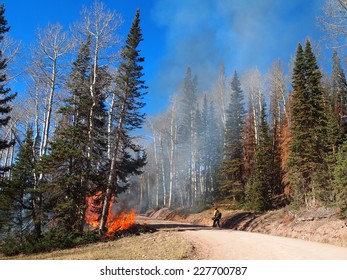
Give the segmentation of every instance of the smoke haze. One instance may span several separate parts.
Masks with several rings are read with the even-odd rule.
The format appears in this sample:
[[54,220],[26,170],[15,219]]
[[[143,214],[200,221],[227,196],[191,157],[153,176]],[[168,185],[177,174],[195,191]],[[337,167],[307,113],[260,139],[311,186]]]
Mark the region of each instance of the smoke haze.
[[[161,68],[151,86],[152,92],[164,101],[175,90],[182,81],[187,67],[191,67],[193,72],[198,75],[199,88],[206,90],[215,82],[222,62],[226,65],[226,74],[229,75],[235,70],[242,73],[246,68],[257,67],[262,71],[268,70],[274,60],[280,58],[286,65],[289,61],[290,56],[294,54],[298,43],[304,41],[308,35],[312,38],[319,37],[319,30],[316,26],[316,18],[324,1],[307,1],[297,0],[289,1],[267,0],[258,1],[254,0],[220,0],[216,1],[208,0],[157,0],[152,11],[153,20],[165,31],[166,41],[153,43],[153,47],[157,44],[165,44],[164,58],[161,63]],[[317,33],[312,35],[312,29],[316,29]]]

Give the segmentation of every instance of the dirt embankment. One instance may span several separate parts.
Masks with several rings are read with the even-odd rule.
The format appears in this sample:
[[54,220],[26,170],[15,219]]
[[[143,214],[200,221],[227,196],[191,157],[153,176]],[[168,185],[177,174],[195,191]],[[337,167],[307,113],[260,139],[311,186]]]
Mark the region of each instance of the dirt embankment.
[[[319,242],[347,247],[347,222],[338,218],[337,214],[334,210],[330,209],[321,208],[309,211],[305,210],[299,211],[292,211],[286,208],[278,210],[261,213],[246,211],[232,211],[221,208],[223,215],[221,222],[222,227],[237,230],[262,233],[273,235],[302,239],[303,240]],[[164,208],[157,211],[149,211],[146,215],[153,219],[157,219],[186,222],[198,225],[211,226],[213,220],[211,220],[213,209],[204,211],[200,213],[191,214],[187,214],[182,210],[172,210]]]

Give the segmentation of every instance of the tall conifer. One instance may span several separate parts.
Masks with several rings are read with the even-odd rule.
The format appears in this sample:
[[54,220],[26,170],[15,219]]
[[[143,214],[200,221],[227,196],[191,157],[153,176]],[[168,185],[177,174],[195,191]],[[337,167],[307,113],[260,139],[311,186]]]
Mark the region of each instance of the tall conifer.
[[105,232],[109,206],[113,195],[120,193],[125,190],[129,186],[128,181],[130,175],[137,175],[142,172],[142,168],[146,163],[146,156],[142,148],[129,133],[135,129],[141,128],[145,119],[145,115],[141,110],[145,105],[143,100],[147,92],[147,87],[143,78],[143,66],[140,64],[144,62],[144,57],[140,56],[139,45],[143,39],[142,32],[140,25],[140,10],[137,10],[129,33],[126,42],[126,44],[121,53],[121,62],[119,66],[118,73],[115,81],[117,86],[116,92],[115,111],[113,118],[115,122],[115,128],[112,146],[112,157],[109,166],[106,191],[104,195],[103,206],[99,231],[101,235]]
[[333,111],[339,128],[340,134],[340,141],[345,135],[346,131],[347,105],[347,86],[346,77],[343,68],[341,67],[341,63],[340,59],[336,50],[334,50],[333,55],[333,66],[331,80],[332,78],[332,92],[331,96],[333,105]]
[[295,200],[298,205],[314,205],[324,184],[326,169],[325,158],[327,150],[327,120],[325,114],[322,83],[322,76],[311,48],[311,44],[307,40],[304,52],[300,43],[298,46],[292,80],[293,89],[292,98],[292,139],[290,145],[290,156],[288,164],[292,177],[291,183],[295,191]]
[[[5,72],[7,65],[7,60],[3,56],[3,50],[0,50],[0,126],[6,126],[10,119],[9,113],[11,112],[11,108],[9,103],[15,98],[16,94],[10,94],[11,89],[7,87],[6,82],[7,84],[7,76]],[[4,35],[11,29],[7,25],[7,21],[4,16],[5,10],[4,4],[0,4],[0,42],[4,40]],[[14,145],[14,141],[9,141],[5,139],[0,139],[0,151],[10,147]],[[7,171],[10,168],[7,166],[3,166],[2,167],[0,163],[0,179],[3,172]]]
[[245,113],[243,101],[243,94],[237,72],[235,70],[231,85],[231,97],[229,106],[226,112],[226,120],[224,136],[224,158],[221,167],[221,191],[233,200],[240,201],[243,196],[243,165],[242,158],[243,154],[242,147],[242,133]]
[[270,134],[270,130],[266,120],[266,106],[264,103],[262,106],[260,118],[259,137],[259,141],[256,152],[255,157],[255,165],[254,170],[248,183],[247,196],[247,203],[249,208],[256,210],[262,211],[267,210],[271,208],[271,196],[273,192],[273,176],[278,174],[273,174],[273,162],[274,154],[272,148],[272,143]]

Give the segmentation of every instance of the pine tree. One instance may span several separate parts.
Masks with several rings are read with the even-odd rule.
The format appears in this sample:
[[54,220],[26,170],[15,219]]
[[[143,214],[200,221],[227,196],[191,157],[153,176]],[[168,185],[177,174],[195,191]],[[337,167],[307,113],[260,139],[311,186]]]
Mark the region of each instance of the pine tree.
[[333,180],[334,188],[334,194],[336,197],[336,204],[340,209],[341,216],[344,218],[347,218],[347,162],[347,141],[345,141],[341,146],[337,156],[337,162],[334,171],[334,182]]
[[[125,191],[128,186],[128,179],[130,175],[137,175],[142,172],[142,168],[146,162],[146,156],[142,148],[134,140],[130,133],[134,129],[141,128],[145,119],[145,115],[140,111],[145,105],[142,98],[147,94],[144,80],[142,79],[143,73],[143,66],[144,58],[140,56],[139,44],[143,39],[140,24],[140,10],[137,10],[121,56],[122,61],[119,66],[118,73],[115,81],[117,86],[115,108],[115,114],[112,118],[116,121],[114,134],[112,158],[109,166],[106,191],[104,198],[100,226],[99,228],[101,236],[105,231],[105,227],[108,214],[108,210],[112,195]],[[122,182],[126,186],[122,188],[120,186]]]
[[[17,94],[10,94],[11,88],[6,87],[7,77],[5,70],[7,67],[7,61],[3,56],[3,52],[4,51],[0,50],[0,126],[6,126],[10,119],[9,113],[11,112],[11,108],[8,103],[13,100]],[[0,4],[0,42],[4,39],[4,35],[11,29],[7,25],[7,21],[4,16],[5,10],[4,4]],[[5,139],[0,139],[0,151],[8,148],[14,145],[14,141],[8,141]],[[0,181],[2,176],[3,172],[8,171],[9,167],[0,165]]]
[[[33,131],[30,125],[27,129],[26,136],[19,150],[15,161],[15,165],[13,166],[11,182],[7,193],[13,202],[11,218],[12,229],[17,233],[20,240],[18,241],[22,242],[24,233],[29,233],[32,226],[35,228],[40,214],[35,212],[35,208],[33,206],[33,202],[36,198],[36,194],[34,190],[35,182],[35,173],[36,163],[33,148]],[[35,232],[37,234],[36,229]]]
[[281,180],[283,185],[283,189],[286,200],[291,197],[291,195],[293,192],[292,187],[293,187],[290,183],[288,163],[291,138],[291,128],[290,130],[291,124],[291,107],[292,99],[290,98],[291,94],[290,93],[289,97],[286,111],[287,113],[284,118],[279,141],[280,141],[280,152],[281,156],[280,160],[282,176]]
[[[98,74],[95,88],[95,92],[98,97],[97,104],[93,104],[89,91],[91,74],[90,41],[88,37],[86,42],[81,44],[77,59],[73,63],[73,67],[67,83],[67,87],[70,91],[70,97],[65,100],[65,104],[59,110],[62,116],[51,143],[50,154],[42,159],[41,168],[46,174],[50,174],[51,179],[48,183],[52,191],[46,195],[46,200],[49,200],[50,210],[54,215],[57,226],[69,232],[75,232],[82,233],[84,228],[84,220],[86,205],[86,195],[100,191],[105,182],[104,178],[105,176],[104,172],[107,162],[102,158],[106,158],[106,137],[105,133],[106,121],[105,99],[104,95],[105,89],[109,84],[109,75],[105,68],[97,68]],[[89,121],[93,121],[93,147],[91,156],[88,152],[89,143],[88,132],[90,125]],[[90,109],[94,106],[94,117],[90,119]]]
[[255,163],[255,157],[257,146],[256,140],[255,129],[254,130],[255,123],[253,109],[254,108],[250,107],[249,108],[245,121],[242,134],[243,159],[242,159],[244,171],[243,172],[244,179],[245,185],[251,177],[254,171]]
[[224,157],[221,168],[221,177],[223,178],[221,184],[221,191],[225,193],[225,195],[231,198],[235,201],[239,201],[243,196],[243,168],[242,155],[243,157],[242,148],[242,134],[245,112],[243,102],[243,95],[239,79],[236,71],[235,71],[231,85],[231,97],[229,106],[226,115],[226,120],[224,138]]
[[179,122],[178,141],[182,152],[181,156],[182,163],[184,166],[182,169],[183,173],[181,177],[184,179],[185,195],[185,202],[186,206],[191,207],[194,202],[194,165],[193,167],[194,159],[194,149],[196,146],[196,139],[194,135],[195,131],[194,125],[196,118],[196,104],[197,78],[196,76],[192,77],[192,72],[189,66],[186,71],[184,79],[181,90],[183,95],[180,101],[179,116]]
[[306,41],[305,52],[299,43],[293,73],[292,115],[292,140],[290,146],[290,156],[288,164],[292,177],[291,182],[295,191],[295,201],[298,206],[303,205],[309,206],[315,204],[321,190],[326,182],[326,167],[325,158],[327,150],[326,144],[327,140],[327,122],[324,105],[322,83],[322,76],[311,48],[310,42]]
[[260,117],[259,140],[255,156],[255,167],[248,184],[248,188],[246,194],[248,207],[255,210],[262,211],[267,210],[271,208],[271,196],[273,192],[273,179],[274,175],[278,175],[273,173],[273,160],[274,156],[272,148],[272,142],[270,134],[270,130],[266,120],[266,108],[265,104],[263,104]]
[[331,80],[332,78],[332,92],[331,96],[333,105],[333,110],[339,130],[339,136],[341,142],[344,137],[346,132],[347,103],[347,84],[345,74],[342,68],[340,59],[336,50],[334,50],[333,55],[333,66]]

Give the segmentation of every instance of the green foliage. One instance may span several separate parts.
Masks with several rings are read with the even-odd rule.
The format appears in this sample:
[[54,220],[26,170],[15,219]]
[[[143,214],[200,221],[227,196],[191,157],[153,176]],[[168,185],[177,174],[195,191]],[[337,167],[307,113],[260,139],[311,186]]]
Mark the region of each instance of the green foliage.
[[339,207],[341,211],[341,215],[345,218],[347,218],[347,141],[345,141],[342,146],[341,146],[337,156],[337,163],[334,172],[334,182],[333,180],[334,188],[334,193],[336,197],[336,203],[338,207]]
[[246,197],[245,208],[257,211],[263,211],[268,209],[269,208],[268,203],[267,196],[264,189],[264,183],[259,180],[256,177],[256,175],[252,175],[248,182],[247,186],[246,187]]
[[331,102],[333,106],[333,111],[337,125],[338,125],[340,139],[344,138],[347,131],[346,123],[343,117],[347,115],[346,109],[347,97],[347,84],[345,74],[343,69],[341,66],[341,62],[336,49],[334,49],[333,56],[333,65],[331,81],[332,85],[331,94]]
[[116,94],[117,100],[115,103],[116,113],[115,119],[119,120],[121,118],[126,120],[121,125],[123,129],[127,130],[127,131],[142,127],[145,116],[140,110],[145,106],[143,99],[147,93],[146,91],[147,87],[144,80],[142,79],[143,75],[143,66],[140,64],[144,62],[144,58],[140,56],[140,51],[138,47],[140,43],[143,39],[140,24],[140,10],[137,10],[129,33],[126,42],[126,44],[121,53],[121,62],[119,66],[118,73],[116,78],[117,90]]
[[237,72],[235,70],[231,86],[231,96],[229,106],[226,113],[225,138],[225,148],[224,153],[227,158],[231,159],[241,158],[242,154],[242,147],[241,143],[243,123],[244,123],[245,111],[243,101],[243,94]]
[[17,238],[16,238],[11,235],[6,236],[3,240],[3,244],[0,248],[0,252],[7,256],[12,256],[20,254],[30,254],[48,252],[59,249],[66,249],[71,248],[82,245],[93,243],[99,241],[98,235],[96,231],[91,231],[83,232],[83,234],[75,232],[68,232],[62,229],[52,229],[44,234],[42,238],[38,239],[34,236],[29,234],[25,235],[21,243]]
[[12,168],[12,176],[11,180],[7,180],[6,184],[2,185],[2,189],[0,193],[0,208],[4,210],[0,211],[6,213],[7,226],[0,229],[4,231],[10,231],[18,235],[22,235],[27,229],[28,223],[33,222],[34,218],[33,204],[37,197],[37,191],[35,191],[35,158],[33,154],[33,138],[32,140],[33,132],[30,126],[28,127],[26,136],[17,154],[15,162]]
[[[314,182],[316,177],[325,178],[318,173],[327,172],[326,157],[328,151],[327,142],[327,117],[323,98],[324,92],[322,86],[322,76],[311,48],[310,42],[306,41],[305,52],[299,43],[293,72],[292,115],[292,126],[291,124],[292,139],[290,144],[288,166],[291,169],[289,173],[292,178],[290,179],[292,188],[297,195],[294,196],[300,201],[295,202],[300,205],[314,206],[318,199],[318,194],[320,190],[317,190]],[[293,185],[294,178],[299,178],[300,183]],[[326,179],[320,185],[327,185]]]
[[[11,89],[7,87],[7,75],[5,74],[7,66],[7,62],[5,58],[3,58],[3,52],[4,51],[0,50],[0,127],[6,126],[10,119],[9,113],[10,113],[12,109],[8,103],[13,100],[18,93],[10,94]],[[0,44],[4,38],[4,35],[11,29],[7,25],[7,21],[4,16],[5,12],[5,8],[3,2],[0,6]],[[8,141],[5,139],[0,139],[0,151],[4,149],[8,148],[14,145],[14,141]],[[3,172],[10,170],[8,166],[0,166],[0,178]]]
[[13,214],[13,201],[9,187],[10,186],[10,182],[6,179],[0,179],[1,188],[0,193],[0,233],[8,231],[9,228],[11,228],[12,220],[11,218]]
[[[147,87],[143,78],[143,66],[144,58],[140,56],[139,44],[143,39],[140,24],[140,10],[137,10],[129,33],[124,47],[121,54],[121,60],[115,81],[117,86],[115,92],[114,117],[115,123],[114,123],[116,135],[114,140],[115,152],[123,156],[118,159],[114,169],[109,172],[117,173],[118,179],[122,181],[127,185],[129,175],[138,175],[142,172],[142,168],[146,163],[146,155],[141,146],[136,144],[129,132],[135,129],[141,128],[145,119],[145,114],[140,111],[145,105],[143,99],[146,94]],[[120,183],[116,180],[108,183],[115,186]]]
[[253,173],[248,183],[248,187],[246,193],[246,203],[248,208],[255,210],[262,211],[267,210],[271,208],[271,194],[273,193],[274,183],[274,178],[277,174],[273,174],[273,168],[274,156],[272,148],[272,143],[271,139],[268,125],[266,121],[266,108],[264,103],[261,111],[260,122],[259,143],[257,147],[256,153],[256,157],[255,168]]
[[224,157],[221,164],[220,173],[221,182],[220,191],[222,196],[230,198],[234,201],[241,202],[244,198],[243,166],[242,139],[242,134],[245,112],[243,101],[243,94],[237,72],[235,70],[231,86],[231,97],[228,109],[226,113],[226,120],[224,136]]
[[[68,231],[83,231],[84,223],[85,200],[88,193],[101,189],[105,182],[105,170],[108,163],[106,159],[106,121],[105,98],[105,88],[109,86],[110,76],[105,67],[98,67],[95,91],[98,100],[92,100],[90,93],[91,78],[93,74],[91,69],[90,46],[90,37],[85,42],[81,44],[77,57],[73,64],[72,70],[67,83],[70,95],[59,110],[62,116],[50,145],[50,153],[42,158],[40,162],[40,169],[46,176],[52,178],[44,185],[47,189],[45,196],[49,202],[45,211],[49,212],[59,228],[63,228]],[[93,137],[88,137],[90,132]]]

